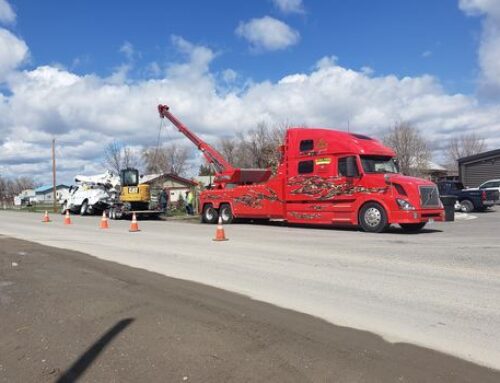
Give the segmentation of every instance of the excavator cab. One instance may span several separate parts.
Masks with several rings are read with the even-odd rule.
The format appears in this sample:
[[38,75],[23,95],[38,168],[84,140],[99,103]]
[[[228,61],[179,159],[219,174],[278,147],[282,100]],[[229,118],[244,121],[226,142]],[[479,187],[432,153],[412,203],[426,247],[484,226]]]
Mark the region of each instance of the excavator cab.
[[149,208],[149,204],[151,200],[150,190],[150,186],[146,184],[139,184],[139,170],[132,168],[127,168],[120,171],[121,188],[120,197],[121,201],[131,204],[133,208],[141,209],[145,210]]
[[139,172],[137,169],[131,168],[125,168],[127,169],[122,169],[120,172],[120,179],[122,187],[137,186],[139,183]]

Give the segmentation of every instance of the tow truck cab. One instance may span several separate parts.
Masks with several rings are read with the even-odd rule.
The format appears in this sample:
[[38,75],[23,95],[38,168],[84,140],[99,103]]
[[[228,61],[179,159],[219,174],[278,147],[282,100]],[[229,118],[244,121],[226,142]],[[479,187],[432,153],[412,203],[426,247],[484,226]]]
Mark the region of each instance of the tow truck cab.
[[[360,225],[365,231],[381,232],[390,224],[400,224],[405,230],[412,231],[420,230],[428,221],[444,221],[444,212],[436,185],[427,180],[399,175],[394,151],[376,140],[363,135],[326,129],[291,128],[287,131],[284,143],[280,149],[281,159],[274,177],[267,176],[254,183],[220,185],[220,189],[203,192],[200,199],[202,209],[208,204],[218,212],[223,207],[230,210],[230,218],[277,218],[293,223]],[[238,169],[243,175],[246,169]],[[228,214],[220,215],[227,220]]]

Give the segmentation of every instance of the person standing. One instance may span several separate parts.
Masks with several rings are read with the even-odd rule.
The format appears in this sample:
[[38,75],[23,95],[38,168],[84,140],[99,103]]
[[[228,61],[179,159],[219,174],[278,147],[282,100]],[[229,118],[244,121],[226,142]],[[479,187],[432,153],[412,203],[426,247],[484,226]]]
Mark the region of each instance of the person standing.
[[159,196],[159,202],[160,208],[163,212],[164,216],[167,216],[168,200],[169,195],[168,190],[167,188],[163,188]]
[[193,207],[193,199],[194,199],[192,191],[186,191],[185,195],[186,201],[186,211],[188,215],[192,215],[194,214]]

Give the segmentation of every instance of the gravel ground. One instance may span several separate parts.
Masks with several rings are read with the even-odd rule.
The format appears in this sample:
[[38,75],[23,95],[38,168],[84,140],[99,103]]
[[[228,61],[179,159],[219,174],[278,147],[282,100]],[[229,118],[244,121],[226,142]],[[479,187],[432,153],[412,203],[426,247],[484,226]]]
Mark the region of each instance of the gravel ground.
[[332,325],[323,320],[256,301],[243,296],[214,288],[104,261],[84,254],[4,237],[0,239],[0,382],[142,382],[297,382],[500,382],[500,373],[432,350],[403,343],[390,343],[371,333]]

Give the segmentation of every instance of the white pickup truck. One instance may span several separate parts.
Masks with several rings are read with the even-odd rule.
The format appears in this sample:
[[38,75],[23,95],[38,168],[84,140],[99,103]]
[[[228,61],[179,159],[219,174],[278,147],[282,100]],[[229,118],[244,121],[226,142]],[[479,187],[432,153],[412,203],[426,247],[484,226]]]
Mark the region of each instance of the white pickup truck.
[[63,215],[68,211],[82,215],[99,213],[108,208],[112,201],[116,192],[116,188],[119,183],[119,178],[108,172],[95,176],[75,176],[75,185],[71,186],[66,197],[61,204],[61,211]]

